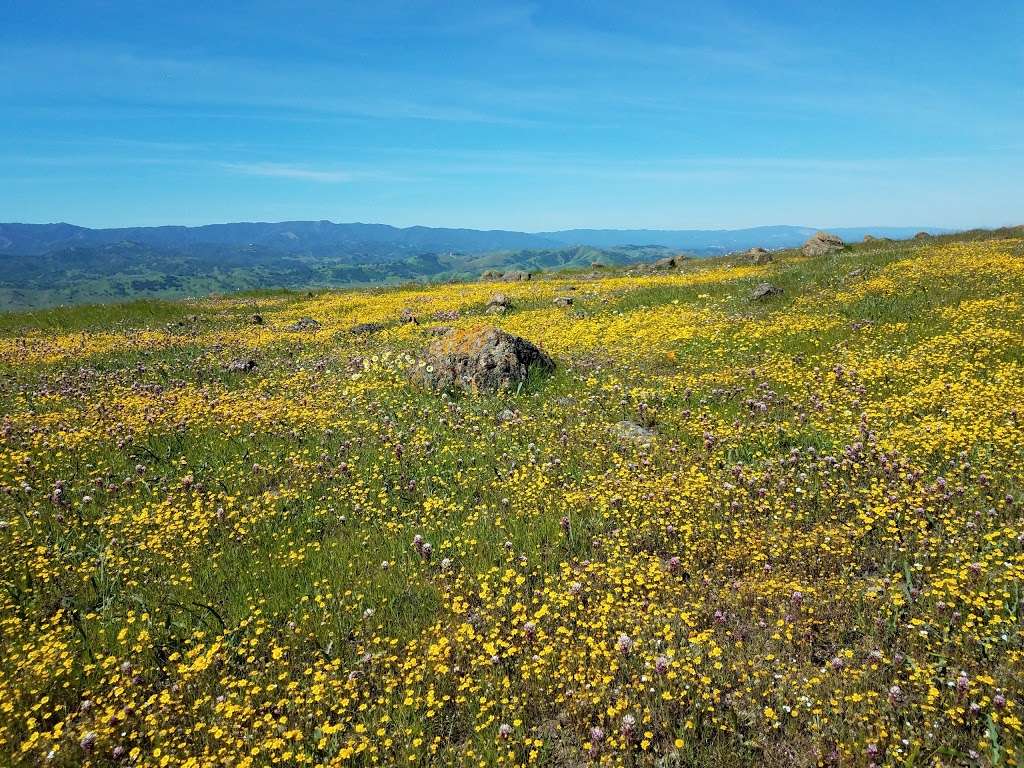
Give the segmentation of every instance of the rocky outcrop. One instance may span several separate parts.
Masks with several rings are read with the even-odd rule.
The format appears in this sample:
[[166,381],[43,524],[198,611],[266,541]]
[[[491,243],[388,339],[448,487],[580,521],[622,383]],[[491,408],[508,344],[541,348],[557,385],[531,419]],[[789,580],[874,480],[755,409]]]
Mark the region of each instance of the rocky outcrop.
[[801,249],[804,255],[812,257],[821,256],[833,252],[842,250],[845,246],[844,241],[836,235],[825,232],[818,232],[805,242]]
[[526,381],[531,371],[552,372],[556,365],[549,356],[529,341],[494,327],[483,327],[452,332],[428,346],[424,359],[409,372],[413,381],[436,391],[459,390],[476,393],[493,393],[515,389]]

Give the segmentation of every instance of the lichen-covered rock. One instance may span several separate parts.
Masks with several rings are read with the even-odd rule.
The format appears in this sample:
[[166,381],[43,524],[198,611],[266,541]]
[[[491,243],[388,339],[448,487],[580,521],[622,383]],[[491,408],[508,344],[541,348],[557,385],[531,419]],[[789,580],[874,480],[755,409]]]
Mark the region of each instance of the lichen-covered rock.
[[386,327],[385,324],[378,322],[368,322],[366,323],[361,323],[353,326],[348,330],[355,335],[365,335],[375,333],[381,331]]
[[842,250],[845,246],[844,241],[836,235],[826,232],[821,231],[816,233],[804,243],[801,250],[807,256],[814,257],[824,255],[831,252]]
[[560,296],[555,298],[553,302],[556,306],[567,307],[573,305],[574,301],[573,297],[569,296]]
[[433,342],[426,351],[425,359],[410,371],[410,377],[416,382],[438,391],[459,389],[471,392],[490,393],[515,389],[526,380],[533,368],[547,373],[555,369],[555,363],[549,356],[529,341],[496,328],[484,327],[455,331]]

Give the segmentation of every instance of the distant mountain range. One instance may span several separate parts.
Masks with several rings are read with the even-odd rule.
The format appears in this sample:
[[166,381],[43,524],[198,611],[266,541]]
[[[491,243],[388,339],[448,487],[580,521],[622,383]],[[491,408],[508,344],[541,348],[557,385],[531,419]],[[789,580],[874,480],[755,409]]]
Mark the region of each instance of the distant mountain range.
[[[613,230],[578,229],[532,233],[512,231],[417,227],[399,228],[381,224],[335,223],[328,221],[295,221],[275,223],[228,223],[192,227],[172,226],[94,229],[67,224],[0,224],[0,254],[33,255],[76,246],[109,245],[128,241],[154,247],[185,250],[196,247],[225,246],[240,248],[255,246],[290,254],[391,258],[402,258],[412,254],[453,252],[478,253],[501,250],[546,249],[569,246],[616,247],[627,245],[655,245],[700,253],[723,252],[754,247],[781,248],[797,246],[818,230],[800,226],[769,226],[730,230]],[[917,227],[865,227],[830,229],[843,238],[860,239],[864,234],[903,239],[922,229],[935,233],[948,230]]]
[[[141,297],[171,297],[253,289],[325,287],[410,281],[476,278],[483,269],[545,269],[588,266],[596,261],[612,266],[651,260],[679,250],[696,256],[712,256],[759,246],[774,249],[798,246],[817,230],[809,227],[771,226],[731,230],[569,230],[533,233],[511,231],[416,227],[400,228],[379,224],[297,221],[276,223],[230,223],[194,227],[174,226],[93,229],[67,224],[0,224],[0,310],[53,304],[107,301]],[[906,238],[923,229],[936,234],[947,230],[913,227],[833,228],[844,239],[855,240],[868,233],[881,237]]]

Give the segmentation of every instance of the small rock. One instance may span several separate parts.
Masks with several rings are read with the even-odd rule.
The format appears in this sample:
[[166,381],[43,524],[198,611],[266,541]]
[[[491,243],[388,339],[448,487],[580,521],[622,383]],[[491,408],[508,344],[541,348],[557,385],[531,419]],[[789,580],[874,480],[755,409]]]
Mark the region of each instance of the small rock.
[[925,231],[921,231],[914,234],[914,239],[926,239],[932,236],[929,233]]
[[878,238],[870,234],[865,234],[863,238],[863,242],[865,242],[865,243],[874,241]]
[[627,420],[623,420],[612,426],[612,432],[619,440],[630,442],[647,444],[653,441],[656,435],[654,431],[632,421]]
[[436,311],[431,315],[431,319],[443,321],[452,321],[457,320],[460,316],[460,311],[452,309],[454,310],[440,310]]
[[807,240],[802,247],[802,252],[807,256],[814,257],[824,255],[831,252],[842,250],[845,246],[844,241],[836,235],[825,232],[818,232]]
[[501,279],[503,273],[497,270],[489,269],[481,273],[480,279],[481,281]]
[[418,320],[413,310],[409,307],[405,307],[401,312],[399,320],[403,324],[418,324]]
[[567,296],[560,296],[555,298],[553,303],[557,306],[566,307],[573,305],[574,301],[573,297]]
[[501,278],[502,281],[507,282],[528,281],[532,278],[532,274],[529,272],[521,270],[513,270],[504,273]]
[[485,311],[490,314],[501,314],[512,309],[512,304],[509,298],[503,293],[496,293],[489,300]]
[[353,326],[349,329],[349,333],[356,335],[363,335],[376,333],[382,330],[386,327],[384,323],[376,322],[369,322],[365,323],[361,323]]
[[258,314],[253,314],[250,318],[250,323],[254,325],[264,325],[264,319],[262,315]]
[[496,421],[500,423],[508,423],[518,420],[518,414],[514,411],[510,409],[504,409],[496,415]]
[[764,265],[773,262],[774,258],[771,252],[762,247],[755,247],[748,250],[745,255],[756,265]]
[[512,307],[511,301],[505,294],[500,292],[493,295],[488,301],[487,306],[494,306],[498,305],[508,307]]
[[445,335],[453,330],[451,326],[432,326],[424,329],[424,333],[433,336],[441,336]]
[[864,274],[864,267],[859,267],[852,270],[848,273],[848,277],[858,277]]
[[782,289],[769,283],[760,283],[754,290],[751,295],[751,300],[763,300],[780,295],[784,292]]
[[322,327],[320,322],[312,318],[304,317],[289,325],[287,330],[294,332],[307,332],[319,330]]
[[226,370],[230,372],[249,372],[255,369],[258,365],[257,361],[252,358],[245,358],[243,359],[236,359],[229,362],[226,366]]
[[667,269],[676,268],[682,265],[685,260],[685,256],[677,255],[672,256],[659,259],[650,264],[650,267],[656,269]]

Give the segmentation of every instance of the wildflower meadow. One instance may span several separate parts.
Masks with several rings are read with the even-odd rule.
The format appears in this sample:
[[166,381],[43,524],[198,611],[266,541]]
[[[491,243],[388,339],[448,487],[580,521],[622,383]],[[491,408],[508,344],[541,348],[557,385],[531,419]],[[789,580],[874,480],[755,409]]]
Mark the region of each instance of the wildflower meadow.
[[[595,269],[541,275],[516,283],[479,282],[354,291],[275,293],[45,310],[0,316],[0,759],[12,766],[889,766],[1010,766],[1022,763],[1024,644],[1024,238],[1011,233],[862,243],[813,259],[788,250],[762,266],[735,256],[691,261],[669,270]],[[437,333],[487,324],[528,339],[555,360],[555,371],[497,395],[431,391],[408,375]],[[754,302],[750,292],[766,280],[782,292]],[[485,312],[496,291],[507,294],[507,312]]]

